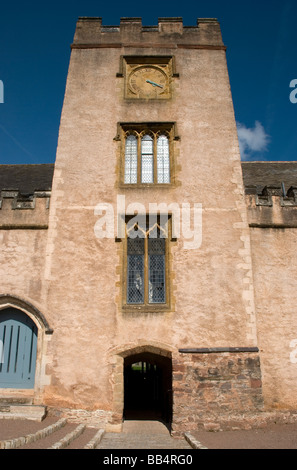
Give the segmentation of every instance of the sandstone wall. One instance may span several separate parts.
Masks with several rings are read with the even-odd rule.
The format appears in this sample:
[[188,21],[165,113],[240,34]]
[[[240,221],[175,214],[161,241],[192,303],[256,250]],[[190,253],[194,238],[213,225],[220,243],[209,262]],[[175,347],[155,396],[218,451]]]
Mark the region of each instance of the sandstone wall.
[[296,268],[297,264],[296,247],[297,207],[293,198],[274,195],[259,198],[253,196],[247,196],[247,205],[249,209],[249,219],[251,226],[251,240],[257,320],[258,337],[261,361],[264,399],[267,407],[284,409],[288,407],[294,409],[297,405],[297,384],[296,380],[297,366],[296,358],[297,330],[296,307],[297,303],[296,284]]
[[18,202],[12,193],[6,193],[6,197],[2,199],[0,214],[0,234],[1,242],[0,261],[1,283],[1,294],[7,294],[19,296],[25,300],[35,303],[36,307],[40,307],[44,308],[43,298],[43,290],[44,288],[43,277],[45,262],[49,208],[49,195],[46,197],[32,197],[31,201],[25,201]]
[[30,390],[7,389],[1,389],[0,396],[12,398],[26,398],[35,403],[42,403],[44,387],[50,382],[47,373],[47,363],[51,361],[48,348],[52,332],[49,321],[50,316],[47,310],[45,300],[47,287],[44,281],[44,273],[46,261],[46,253],[50,192],[33,194],[28,197],[12,191],[2,191],[0,218],[0,241],[1,245],[0,256],[0,277],[1,281],[0,304],[0,310],[11,307],[24,311],[35,323],[38,329],[37,340],[37,353],[34,389]]

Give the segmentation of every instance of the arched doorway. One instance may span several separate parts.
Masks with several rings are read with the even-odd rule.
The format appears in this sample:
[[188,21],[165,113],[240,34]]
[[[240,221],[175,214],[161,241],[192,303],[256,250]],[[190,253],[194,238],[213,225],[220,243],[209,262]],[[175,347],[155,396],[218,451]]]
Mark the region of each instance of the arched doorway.
[[124,358],[124,419],[135,419],[139,420],[144,419],[162,420],[170,426],[172,418],[172,363],[171,358],[163,356],[150,352],[142,352]]
[[15,308],[9,307],[0,311],[0,342],[1,347],[0,366],[0,388],[8,388],[27,389],[34,388],[36,363],[37,345],[37,338],[38,330],[36,325],[30,317],[22,311]]

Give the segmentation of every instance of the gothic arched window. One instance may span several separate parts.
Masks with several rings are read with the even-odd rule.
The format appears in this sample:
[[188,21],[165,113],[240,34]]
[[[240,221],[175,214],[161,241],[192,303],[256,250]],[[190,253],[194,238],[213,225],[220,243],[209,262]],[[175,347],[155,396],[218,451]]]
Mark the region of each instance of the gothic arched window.
[[127,304],[166,304],[166,255],[167,229],[163,228],[157,223],[150,227],[149,224],[144,222],[142,227],[138,226],[131,226],[127,231],[127,290],[127,294],[126,298]]
[[150,126],[138,124],[132,125],[124,124],[122,130],[124,153],[123,157],[124,159],[123,178],[124,184],[143,184],[147,185],[152,184],[170,184],[172,181],[172,168],[173,130],[173,124],[165,126],[165,124],[158,126],[155,124]]

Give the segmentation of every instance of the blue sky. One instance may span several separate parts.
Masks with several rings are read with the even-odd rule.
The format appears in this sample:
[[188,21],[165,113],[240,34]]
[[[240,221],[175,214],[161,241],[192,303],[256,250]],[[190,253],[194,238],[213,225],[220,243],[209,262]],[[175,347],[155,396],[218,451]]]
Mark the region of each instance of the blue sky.
[[297,0],[244,0],[216,0],[200,1],[196,0],[170,1],[99,1],[91,0],[77,1],[53,0],[49,2],[12,0],[0,6],[0,79],[4,86],[4,102],[0,99],[0,164],[31,163],[51,163],[55,161],[55,157],[60,119],[70,54],[77,18],[81,16],[102,17],[103,25],[118,25],[121,17],[142,17],[143,25],[157,25],[159,17],[181,16],[185,25],[196,25],[197,18],[210,17],[219,19],[224,42],[227,47],[227,59],[232,93],[241,149],[242,160],[267,160],[282,161],[297,160],[297,103],[292,103],[289,98],[294,89],[290,87],[291,80],[297,79]]

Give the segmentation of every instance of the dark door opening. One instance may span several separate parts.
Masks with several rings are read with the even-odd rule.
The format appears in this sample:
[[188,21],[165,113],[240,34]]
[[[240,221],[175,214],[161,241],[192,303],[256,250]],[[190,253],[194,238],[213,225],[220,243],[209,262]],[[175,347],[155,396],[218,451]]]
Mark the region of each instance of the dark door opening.
[[150,353],[142,353],[125,358],[124,366],[124,419],[133,419],[142,420],[146,419],[153,420],[161,420],[168,425],[171,425],[172,415],[172,362],[170,358]]

